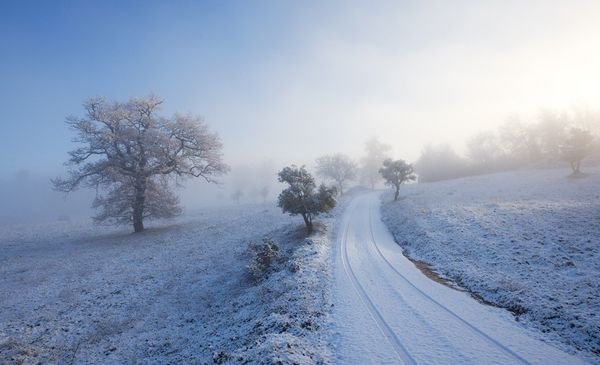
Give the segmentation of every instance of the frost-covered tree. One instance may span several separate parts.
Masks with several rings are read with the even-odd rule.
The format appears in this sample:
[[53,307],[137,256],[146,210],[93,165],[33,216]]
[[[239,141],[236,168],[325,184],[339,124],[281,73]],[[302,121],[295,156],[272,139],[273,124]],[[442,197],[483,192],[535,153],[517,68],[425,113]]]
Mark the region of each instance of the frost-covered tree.
[[561,147],[561,152],[564,159],[569,162],[572,169],[572,177],[586,176],[580,171],[581,161],[592,151],[593,143],[593,136],[589,131],[581,128],[574,127],[570,129],[567,139]]
[[494,132],[488,131],[478,133],[471,137],[467,142],[467,154],[472,163],[478,166],[483,166],[492,169],[495,164],[497,164],[503,153],[498,136]]
[[394,200],[396,201],[399,196],[399,189],[401,184],[408,181],[412,181],[416,179],[413,169],[413,165],[409,164],[402,160],[398,160],[386,159],[383,163],[383,167],[381,167],[379,171],[384,180],[386,184],[395,187],[395,195]]
[[468,175],[467,166],[467,161],[456,153],[454,149],[448,144],[440,145],[428,145],[422,150],[421,155],[415,164],[415,169],[418,174],[418,182],[430,182],[442,180],[452,179]]
[[215,177],[226,173],[228,168],[222,161],[222,144],[218,136],[210,131],[200,117],[176,114],[170,117],[158,115],[162,101],[153,95],[142,98],[133,98],[125,102],[113,102],[97,97],[84,102],[85,117],[67,117],[67,124],[77,133],[73,141],[81,145],[69,153],[70,157],[66,164],[69,168],[68,178],[52,179],[55,190],[70,193],[81,186],[94,188],[99,192],[92,206],[101,210],[95,221],[113,224],[133,224],[135,233],[144,230],[144,219],[171,217],[180,213],[178,201],[170,185],[188,177],[202,177],[208,182],[215,182]]
[[512,168],[525,165],[541,160],[541,155],[539,143],[536,137],[534,129],[531,125],[525,125],[517,115],[513,115],[504,123],[499,128],[499,143],[506,158],[510,160]]
[[281,170],[278,175],[279,182],[286,183],[290,186],[283,190],[278,197],[278,206],[282,208],[283,212],[292,215],[302,215],[308,232],[313,232],[313,218],[320,214],[331,211],[336,206],[336,187],[328,187],[322,183],[317,190],[314,179],[304,166],[300,167],[293,165]]
[[388,156],[391,150],[391,146],[380,142],[377,138],[372,138],[365,143],[365,154],[361,160],[360,172],[361,174],[361,179],[373,189],[377,183],[381,181],[381,175],[378,173],[382,163]]
[[316,160],[317,165],[316,167],[318,175],[322,177],[333,181],[341,195],[343,195],[344,188],[346,183],[356,178],[357,166],[347,155],[337,153],[339,154],[322,156]]
[[548,111],[545,111],[540,114],[538,123],[535,126],[535,133],[541,156],[547,163],[553,164],[561,159],[561,147],[567,138],[567,126],[569,122],[566,114],[564,113],[560,114]]

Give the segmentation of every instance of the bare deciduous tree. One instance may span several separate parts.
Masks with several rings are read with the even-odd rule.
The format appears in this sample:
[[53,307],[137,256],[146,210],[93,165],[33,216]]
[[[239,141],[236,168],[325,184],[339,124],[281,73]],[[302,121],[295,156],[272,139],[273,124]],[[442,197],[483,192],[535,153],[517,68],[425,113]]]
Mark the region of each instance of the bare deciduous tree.
[[416,178],[411,164],[407,164],[404,160],[398,160],[386,159],[383,163],[383,167],[380,168],[379,171],[385,182],[388,185],[395,187],[395,195],[394,200],[396,201],[399,196],[399,189],[401,184],[405,182],[415,180]]
[[468,173],[467,168],[468,162],[456,153],[454,149],[448,144],[440,145],[428,145],[423,149],[419,158],[415,164],[415,168],[418,175],[418,182],[431,182],[456,178],[464,176]]
[[526,165],[532,163],[541,159],[541,154],[538,140],[537,140],[532,126],[527,125],[522,122],[519,117],[514,115],[499,127],[499,142],[507,158],[510,159],[514,167]]
[[74,141],[82,145],[69,153],[70,157],[66,165],[70,167],[69,177],[52,179],[55,190],[70,192],[82,186],[95,188],[99,193],[92,206],[102,209],[94,220],[113,224],[133,224],[135,233],[144,230],[144,219],[171,217],[180,213],[177,198],[170,188],[172,183],[190,177],[202,177],[208,182],[216,182],[213,178],[227,172],[228,168],[222,161],[222,145],[218,136],[210,132],[199,116],[174,114],[171,118],[158,115],[162,101],[154,96],[133,98],[126,102],[111,102],[101,98],[94,98],[83,103],[86,112],[84,118],[70,117],[66,121],[77,134]]
[[567,139],[561,147],[561,152],[565,160],[569,162],[572,169],[572,177],[581,177],[586,176],[580,171],[581,161],[592,151],[593,141],[592,133],[587,130],[575,127],[570,129]]
[[490,131],[488,132],[480,132],[471,137],[467,142],[467,153],[469,158],[475,165],[482,166],[494,166],[502,156],[503,152],[497,135]]
[[547,163],[553,164],[561,159],[561,148],[566,138],[566,127],[569,122],[565,113],[560,114],[548,111],[540,112],[539,120],[535,127],[535,134],[537,138],[541,156]]
[[317,159],[317,174],[324,178],[334,181],[340,194],[343,195],[344,188],[346,183],[356,178],[357,166],[347,155],[337,153],[337,154],[323,156]]
[[379,173],[379,169],[384,160],[389,157],[389,153],[391,150],[391,146],[380,142],[377,138],[372,138],[367,141],[365,146],[366,154],[361,160],[361,179],[373,189],[377,183],[381,181],[381,176]]
[[282,169],[279,173],[279,182],[286,183],[290,186],[283,190],[278,197],[278,206],[282,208],[283,212],[292,215],[302,215],[308,232],[313,232],[313,218],[322,213],[330,212],[335,206],[336,202],[335,198],[336,192],[336,187],[328,187],[322,184],[316,190],[316,185],[313,177],[303,166],[298,168],[294,165]]

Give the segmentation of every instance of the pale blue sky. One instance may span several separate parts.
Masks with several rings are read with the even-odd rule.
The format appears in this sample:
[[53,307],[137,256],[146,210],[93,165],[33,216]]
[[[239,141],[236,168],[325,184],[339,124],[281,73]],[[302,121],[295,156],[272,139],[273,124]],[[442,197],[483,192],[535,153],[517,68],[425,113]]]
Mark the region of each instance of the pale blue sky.
[[68,114],[81,114],[81,101],[95,95],[124,99],[153,92],[165,99],[165,112],[191,112],[203,115],[211,128],[220,134],[225,145],[225,157],[231,164],[272,159],[282,163],[307,163],[321,154],[342,151],[358,157],[365,139],[374,134],[394,146],[395,156],[414,160],[425,142],[460,142],[476,129],[494,127],[512,113],[534,113],[545,107],[560,108],[581,105],[599,107],[600,97],[596,87],[600,82],[599,2],[592,1],[558,2],[546,1],[379,1],[138,1],[3,1],[0,5],[0,93],[1,113],[0,178],[10,176],[22,168],[49,176],[62,172],[71,135],[63,121]]
[[81,101],[96,94],[118,99],[155,92],[166,100],[165,111],[188,111],[204,115],[208,123],[225,138],[233,140],[243,139],[239,132],[251,120],[233,120],[219,114],[219,110],[235,108],[240,104],[266,105],[256,78],[256,69],[276,52],[292,52],[301,41],[301,35],[294,33],[299,12],[290,6],[283,7],[276,2],[267,3],[233,2],[148,2],[94,1],[13,1],[0,4],[0,97],[2,108],[2,135],[0,171],[4,174],[23,168],[51,173],[58,171],[68,149],[71,136],[63,121],[68,114],[81,114]]

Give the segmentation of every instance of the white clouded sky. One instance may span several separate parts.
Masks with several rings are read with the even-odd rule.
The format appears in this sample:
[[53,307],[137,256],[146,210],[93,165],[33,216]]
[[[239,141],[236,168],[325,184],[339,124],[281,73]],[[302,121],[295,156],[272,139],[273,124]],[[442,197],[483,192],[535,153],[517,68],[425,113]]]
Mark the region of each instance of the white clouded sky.
[[290,147],[299,150],[291,157],[300,159],[308,151],[316,154],[341,150],[358,155],[367,136],[376,135],[393,145],[397,157],[415,159],[424,143],[451,142],[457,145],[476,130],[493,128],[515,112],[532,118],[542,108],[564,109],[579,106],[597,107],[600,103],[598,88],[600,81],[600,2],[487,2],[441,1],[410,6],[399,2],[376,6],[368,2],[337,9],[316,24],[299,24],[306,34],[301,47],[291,47],[269,55],[254,71],[254,81],[262,97],[259,103],[247,105],[231,113],[252,119],[245,128],[254,131],[243,145],[243,149],[250,148],[263,132],[271,143],[256,146],[256,155],[267,154]]

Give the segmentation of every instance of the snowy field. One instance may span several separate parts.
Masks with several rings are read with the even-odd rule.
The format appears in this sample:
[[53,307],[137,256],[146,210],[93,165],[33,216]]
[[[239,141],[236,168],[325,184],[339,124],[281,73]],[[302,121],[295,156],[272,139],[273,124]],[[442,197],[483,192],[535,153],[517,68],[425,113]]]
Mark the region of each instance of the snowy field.
[[383,219],[409,257],[426,262],[440,275],[459,284],[484,301],[506,308],[514,313],[516,319],[534,329],[539,337],[569,352],[578,354],[592,363],[600,363],[600,169],[589,169],[592,175],[584,179],[567,179],[568,171],[563,169],[510,172],[432,183],[406,185],[401,188],[401,201],[392,203],[393,194],[385,194],[382,209]]
[[[28,227],[0,227],[0,364],[58,363],[63,364],[113,364],[136,363],[159,364],[288,363],[309,364],[330,362],[325,338],[327,295],[330,272],[328,227],[330,222],[308,240],[304,236],[301,219],[281,214],[279,209],[256,205],[191,212],[172,223],[156,223],[142,234],[130,234],[130,227],[115,229],[94,227],[85,222],[66,222]],[[248,245],[262,242],[263,237],[271,237],[278,246],[277,254],[262,277],[252,278],[247,268],[255,252]]]

